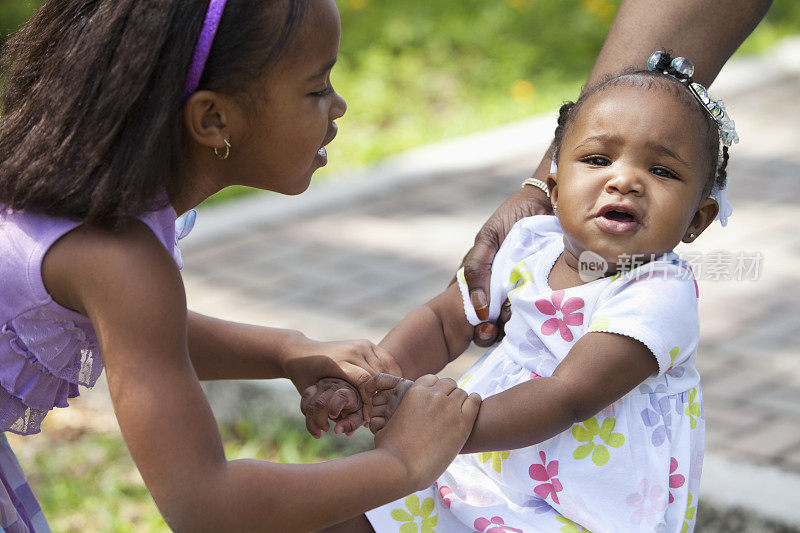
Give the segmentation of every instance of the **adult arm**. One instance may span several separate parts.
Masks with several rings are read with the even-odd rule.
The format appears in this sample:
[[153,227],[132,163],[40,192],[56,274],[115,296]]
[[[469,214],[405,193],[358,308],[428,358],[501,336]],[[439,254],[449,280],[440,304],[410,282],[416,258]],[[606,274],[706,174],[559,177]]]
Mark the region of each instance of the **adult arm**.
[[[422,377],[410,391],[411,401],[397,424],[391,423],[376,438],[376,449],[338,460],[310,465],[288,465],[252,460],[227,461],[213,415],[198,382],[187,345],[187,315],[182,281],[171,257],[148,229],[138,222],[122,235],[82,228],[70,233],[49,251],[45,274],[47,286],[59,286],[59,301],[90,317],[101,344],[112,401],[122,432],[134,460],[159,509],[173,529],[193,531],[247,530],[308,531],[341,521],[427,485],[442,471],[462,446],[472,426],[479,402],[451,383],[431,376]],[[447,416],[433,416],[443,410]]]
[[[614,21],[587,81],[587,88],[608,76],[632,66],[642,68],[652,51],[663,49],[671,50],[673,56],[685,56],[695,64],[695,79],[707,86],[714,80],[724,64],[759,23],[772,4],[772,0],[622,0]],[[550,204],[543,192],[534,187],[526,186],[517,192],[499,207],[477,234],[474,245],[464,260],[465,274],[473,302],[488,302],[491,263],[493,258],[512,225],[522,217],[550,212]],[[477,344],[487,346],[494,342],[501,330],[495,324],[485,323],[475,328],[474,339]],[[545,181],[550,171],[551,145],[532,177]]]

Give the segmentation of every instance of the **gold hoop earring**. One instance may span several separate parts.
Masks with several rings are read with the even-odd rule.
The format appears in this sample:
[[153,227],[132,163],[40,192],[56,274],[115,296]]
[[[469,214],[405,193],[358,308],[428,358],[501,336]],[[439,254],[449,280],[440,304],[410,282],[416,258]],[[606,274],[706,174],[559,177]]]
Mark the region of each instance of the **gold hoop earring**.
[[229,158],[231,149],[231,145],[228,139],[223,139],[226,147],[223,154],[219,153],[219,149],[215,147],[213,150],[214,155],[221,160],[225,160]]

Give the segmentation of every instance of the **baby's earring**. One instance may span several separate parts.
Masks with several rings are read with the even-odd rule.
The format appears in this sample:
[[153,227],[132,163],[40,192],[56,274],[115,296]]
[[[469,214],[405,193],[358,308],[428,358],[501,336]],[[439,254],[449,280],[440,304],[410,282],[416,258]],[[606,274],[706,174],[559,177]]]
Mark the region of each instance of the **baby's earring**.
[[552,205],[553,213],[556,214],[557,214],[557,203],[553,203]]
[[231,149],[231,145],[228,139],[223,139],[226,146],[224,153],[220,153],[218,148],[215,147],[213,150],[214,155],[221,160],[225,160],[229,158]]
[[693,241],[696,237],[695,233],[690,233],[689,236],[690,241]]

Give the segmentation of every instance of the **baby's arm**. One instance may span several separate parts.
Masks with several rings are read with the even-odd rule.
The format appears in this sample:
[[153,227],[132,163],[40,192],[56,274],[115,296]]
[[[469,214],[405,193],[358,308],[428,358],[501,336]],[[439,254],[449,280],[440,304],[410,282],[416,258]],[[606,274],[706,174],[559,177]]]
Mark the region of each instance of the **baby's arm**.
[[533,379],[484,400],[475,425],[462,453],[468,453],[514,449],[531,445],[555,436],[575,423],[584,421],[626,394],[658,370],[658,363],[652,352],[642,342],[626,336],[610,333],[590,332],[580,338],[551,376]]
[[462,354],[468,347],[472,337],[473,326],[469,324],[464,313],[461,293],[457,284],[452,284],[443,292],[405,317],[397,326],[393,328],[379,344],[391,354],[402,370],[402,377],[412,380],[429,373],[434,374],[440,371],[451,361]]
[[[587,334],[578,341],[551,377],[542,377],[523,383],[483,400],[476,423],[461,453],[470,453],[513,449],[528,446],[548,439],[567,429],[574,424],[586,420],[627,393],[659,369],[651,351],[639,341],[622,335],[595,332]],[[369,391],[380,390],[374,397],[370,425],[371,431],[378,431],[391,418],[410,382],[389,376],[380,375],[372,378],[365,387]]]

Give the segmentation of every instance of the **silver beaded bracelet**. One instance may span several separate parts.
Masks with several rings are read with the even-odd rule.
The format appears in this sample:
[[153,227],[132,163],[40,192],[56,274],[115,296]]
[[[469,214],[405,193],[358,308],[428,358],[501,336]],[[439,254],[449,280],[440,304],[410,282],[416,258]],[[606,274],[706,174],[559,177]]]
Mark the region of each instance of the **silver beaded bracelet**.
[[541,180],[532,177],[524,180],[521,186],[523,188],[528,185],[541,189],[549,198],[549,190],[546,184]]

